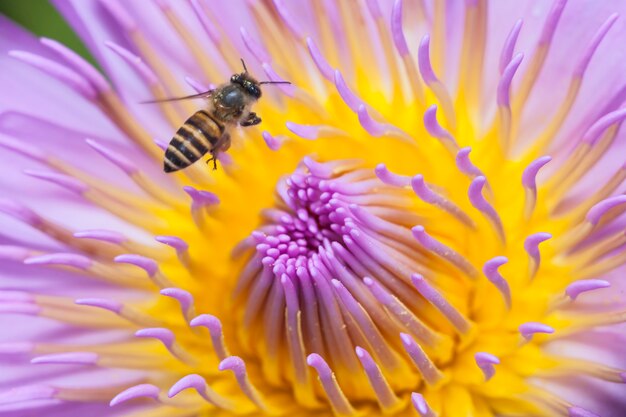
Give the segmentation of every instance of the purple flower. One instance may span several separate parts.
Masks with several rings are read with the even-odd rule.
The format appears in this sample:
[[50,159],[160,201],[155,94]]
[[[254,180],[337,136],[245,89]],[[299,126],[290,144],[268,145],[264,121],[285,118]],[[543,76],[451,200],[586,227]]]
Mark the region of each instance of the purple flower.
[[[553,1],[303,1],[56,1],[58,7],[94,53],[105,76],[55,40],[37,39],[1,18],[0,145],[1,178],[0,314],[0,416],[300,416],[413,415],[428,416],[623,416],[626,412],[625,380],[624,211],[626,207],[623,123],[626,76],[623,2]],[[141,102],[202,92],[242,71],[241,57],[255,77],[292,84],[263,85],[263,96],[253,109],[263,120],[259,126],[231,127],[232,148],[219,154],[216,172],[199,162],[171,175],[163,172],[164,151],[175,132],[203,101]]]

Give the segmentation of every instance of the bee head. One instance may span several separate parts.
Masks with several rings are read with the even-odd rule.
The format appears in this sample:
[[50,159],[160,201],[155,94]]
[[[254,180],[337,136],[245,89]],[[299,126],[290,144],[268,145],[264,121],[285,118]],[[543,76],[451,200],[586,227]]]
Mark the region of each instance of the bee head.
[[247,94],[257,99],[261,98],[262,93],[258,82],[254,79],[246,72],[238,74],[232,75],[230,81],[231,83],[240,85]]
[[247,69],[245,62],[242,58],[241,60],[244,72],[237,74],[232,75],[230,80],[232,84],[237,84],[241,86],[245,92],[247,94],[255,99],[259,99],[262,94],[260,87],[260,85],[265,84],[292,84],[288,81],[265,81],[259,82],[255,79],[250,76]]

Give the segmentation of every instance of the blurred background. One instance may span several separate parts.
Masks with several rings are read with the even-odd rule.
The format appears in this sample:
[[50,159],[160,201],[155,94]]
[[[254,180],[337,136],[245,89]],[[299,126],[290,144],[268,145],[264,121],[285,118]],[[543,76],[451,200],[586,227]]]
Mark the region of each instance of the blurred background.
[[48,0],[0,0],[0,13],[6,16],[29,30],[39,37],[43,36],[58,40],[92,62],[95,63],[85,47],[69,26]]

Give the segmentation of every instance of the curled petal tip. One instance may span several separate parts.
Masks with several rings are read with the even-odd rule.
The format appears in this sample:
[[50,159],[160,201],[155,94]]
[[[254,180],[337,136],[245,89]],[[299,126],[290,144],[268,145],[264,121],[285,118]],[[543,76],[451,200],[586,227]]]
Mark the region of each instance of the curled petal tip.
[[143,269],[147,272],[149,276],[154,276],[158,270],[158,265],[155,261],[151,259],[141,255],[131,254],[125,254],[114,257],[114,261],[118,263],[126,263],[131,264]]
[[168,329],[164,328],[145,328],[139,330],[135,332],[135,337],[146,338],[152,338],[157,339],[163,343],[166,347],[170,347],[174,343],[175,337],[172,331]]
[[550,233],[540,232],[528,236],[524,243],[524,247],[527,252],[531,257],[536,258],[539,256],[539,250],[538,248],[539,244],[552,238],[552,236]]
[[587,130],[583,136],[582,140],[587,143],[594,144],[609,127],[622,122],[626,117],[626,108],[622,108],[611,112],[607,114],[602,117]]
[[388,185],[394,185],[392,186],[402,187],[410,185],[410,177],[393,173],[387,169],[386,164],[381,163],[376,166],[375,171],[376,176],[384,183]]
[[369,290],[374,296],[378,301],[386,305],[393,301],[393,297],[380,285],[375,281],[368,277],[365,277],[363,280],[364,284],[368,287]]
[[425,233],[425,229],[423,226],[419,225],[417,226],[415,226],[411,229],[414,235],[420,235]]
[[269,149],[275,151],[279,150],[282,144],[281,140],[273,136],[268,132],[267,131],[263,131],[262,133],[262,137]]
[[428,130],[433,132],[438,131],[442,127],[438,124],[437,117],[437,113],[438,107],[435,103],[427,108],[424,114],[423,118],[425,126]]
[[469,155],[472,151],[471,147],[465,147],[460,149],[457,153],[455,160],[457,166],[460,171],[465,174],[472,177],[479,176],[483,175],[481,171],[470,161]]
[[358,346],[355,349],[355,351],[356,355],[360,358],[364,358],[367,354],[367,352],[362,348]]
[[400,338],[404,346],[410,346],[414,344],[414,340],[413,339],[409,334],[405,333],[400,333]]
[[486,182],[486,178],[484,176],[480,175],[480,176],[475,177],[472,183],[478,189],[482,189],[482,188]]
[[182,239],[178,237],[174,236],[156,236],[155,239],[158,242],[169,246],[179,251],[183,251],[188,249],[188,244]]
[[321,360],[321,356],[320,358],[319,354],[314,353],[307,355],[307,364],[311,366],[315,366],[313,365],[320,360]]
[[307,356],[307,364],[315,369],[320,377],[324,378],[328,377],[333,374],[327,362],[317,353],[313,353]]
[[209,206],[217,204],[220,202],[219,197],[215,194],[211,192],[203,190],[199,190],[191,186],[184,186],[183,189],[192,199],[193,204],[199,207],[202,206]]
[[488,380],[492,378],[495,373],[494,365],[500,364],[500,359],[493,355],[485,352],[479,352],[474,355],[476,362],[478,366],[482,371],[485,376],[485,379]]
[[533,335],[537,333],[553,334],[555,330],[551,327],[547,325],[541,323],[533,322],[528,322],[519,326],[519,330],[523,337],[528,340],[532,339]]
[[423,175],[419,174],[414,176],[411,180],[411,186],[415,194],[423,201],[430,204],[434,204],[441,200],[440,199],[439,196],[430,189],[424,180]]
[[418,273],[413,273],[411,276],[411,281],[414,283],[416,283],[424,281],[424,276]]
[[305,139],[313,140],[318,138],[319,133],[320,129],[319,126],[313,125],[308,125],[298,124],[291,122],[287,122],[286,125],[287,129],[298,136]]
[[217,369],[221,371],[230,370],[236,373],[236,374],[245,371],[245,362],[240,357],[234,356],[229,356],[220,362],[220,363]]
[[606,288],[610,287],[610,283],[608,281],[596,279],[591,279],[587,280],[581,280],[574,282],[567,287],[565,291],[567,296],[574,300],[581,294],[585,292],[592,291],[598,289]]
[[207,314],[202,314],[190,320],[190,325],[193,327],[201,326],[209,328],[211,332],[215,331],[217,332],[221,332],[222,326],[220,321],[217,317]]
[[586,216],[586,220],[594,226],[598,224],[603,216],[610,210],[616,207],[626,203],[626,195],[620,195],[616,196],[607,198],[596,204],[588,211]]
[[122,392],[117,395],[111,400],[110,405],[112,407],[137,398],[150,398],[158,400],[160,390],[157,386],[150,384],[141,384],[129,388]]
[[155,139],[153,142],[160,150],[165,151],[166,151],[169,145],[167,144],[169,143],[158,139]]
[[165,288],[160,290],[160,294],[169,297],[176,299],[180,303],[183,310],[189,309],[193,304],[194,300],[192,295],[188,291],[178,288]]
[[538,173],[541,168],[553,159],[549,156],[544,156],[537,159],[530,163],[524,171],[522,177],[522,182],[525,187],[535,188],[535,180]]
[[122,243],[126,241],[126,237],[121,233],[109,230],[95,229],[93,230],[87,230],[75,232],[73,235],[74,237],[84,239],[92,239],[99,240],[111,243],[118,244]]
[[198,374],[191,374],[185,376],[178,381],[169,389],[168,393],[168,397],[171,398],[177,395],[181,392],[187,389],[192,388],[198,391],[203,391],[206,387],[206,380]]
[[483,271],[487,274],[495,269],[496,270],[501,266],[507,263],[508,263],[508,258],[503,256],[497,256],[486,262],[483,268]]
[[309,156],[305,156],[303,159],[304,164],[312,174],[318,177],[323,178],[328,178],[332,176],[333,172],[333,168],[327,164],[321,163],[315,160]]
[[384,124],[380,123],[375,120],[370,116],[366,106],[363,104],[359,104],[357,111],[358,118],[361,125],[369,134],[375,137],[378,137],[384,134],[387,129]]
[[49,254],[31,257],[24,260],[24,264],[31,265],[60,265],[71,266],[83,270],[87,269],[92,265],[92,261],[88,257],[76,254],[68,253],[55,253],[53,254]]
[[512,303],[510,287],[509,287],[508,283],[499,272],[498,269],[504,264],[508,263],[508,258],[501,256],[497,256],[486,262],[483,267],[483,273],[491,283],[495,285],[500,292],[504,298],[507,305],[510,309]]
[[432,412],[422,394],[416,393],[415,392],[411,394],[411,402],[413,406],[418,412],[422,417],[429,417],[433,416]]

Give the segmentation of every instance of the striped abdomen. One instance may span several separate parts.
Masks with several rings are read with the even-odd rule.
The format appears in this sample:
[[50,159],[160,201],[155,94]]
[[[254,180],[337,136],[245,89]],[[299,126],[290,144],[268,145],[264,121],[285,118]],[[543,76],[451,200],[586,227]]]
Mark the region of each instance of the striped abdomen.
[[187,119],[183,125],[178,130],[170,142],[165,154],[164,167],[164,172],[171,172],[188,167],[214,148],[224,133],[224,126],[216,120],[206,111],[200,110]]

